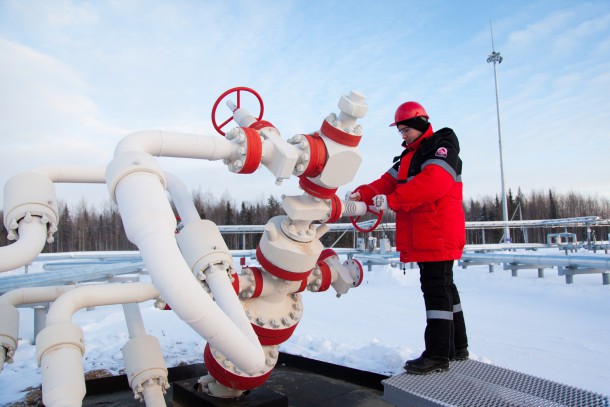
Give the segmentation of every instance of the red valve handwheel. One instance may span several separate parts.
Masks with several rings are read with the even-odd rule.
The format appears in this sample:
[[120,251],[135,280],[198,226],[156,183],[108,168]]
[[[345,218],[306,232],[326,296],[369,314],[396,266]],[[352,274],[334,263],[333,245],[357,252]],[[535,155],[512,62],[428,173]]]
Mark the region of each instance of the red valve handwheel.
[[[383,211],[379,211],[377,214],[377,219],[375,223],[369,228],[367,229],[359,227],[357,223],[359,220],[361,216],[354,217],[350,216],[350,220],[355,229],[363,233],[367,233],[371,232],[377,228],[377,227],[380,223],[382,219],[383,213]],[[367,213],[376,213],[372,211],[371,211],[367,209]]]
[[216,101],[213,106],[211,115],[212,119],[212,123],[217,132],[224,136],[225,132],[221,130],[224,126],[228,124],[233,118],[232,116],[227,119],[218,126],[215,116],[216,111],[218,106],[223,99],[230,94],[235,92],[237,95],[237,103],[236,101],[237,108],[241,108],[241,96],[240,92],[245,91],[245,92],[253,94],[258,100],[260,108],[260,112],[257,121],[261,120],[263,116],[264,110],[264,106],[263,101],[261,97],[257,92],[250,88],[246,87],[236,87],[228,90],[221,94]]
[[[350,220],[355,229],[363,233],[368,233],[374,231],[380,223],[382,219],[383,215],[383,211],[375,212],[371,211],[367,205],[367,213],[373,213],[377,215],[376,221],[371,228],[365,229],[358,226],[357,222],[360,220],[361,216],[354,217],[350,216]],[[370,185],[361,185],[352,192],[353,193],[357,192],[362,189],[369,189],[373,196],[380,195],[379,191],[374,187]]]

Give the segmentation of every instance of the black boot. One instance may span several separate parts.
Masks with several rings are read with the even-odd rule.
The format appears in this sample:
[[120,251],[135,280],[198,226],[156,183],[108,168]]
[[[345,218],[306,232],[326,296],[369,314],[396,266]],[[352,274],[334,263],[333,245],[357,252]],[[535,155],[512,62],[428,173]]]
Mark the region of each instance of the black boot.
[[424,353],[419,358],[407,361],[404,367],[408,374],[416,374],[423,375],[435,372],[440,372],[447,371],[449,367],[449,362],[448,358],[433,356],[429,356]]
[[450,360],[453,361],[463,361],[469,359],[469,353],[467,348],[464,348],[460,349],[456,349],[454,353],[450,356]]

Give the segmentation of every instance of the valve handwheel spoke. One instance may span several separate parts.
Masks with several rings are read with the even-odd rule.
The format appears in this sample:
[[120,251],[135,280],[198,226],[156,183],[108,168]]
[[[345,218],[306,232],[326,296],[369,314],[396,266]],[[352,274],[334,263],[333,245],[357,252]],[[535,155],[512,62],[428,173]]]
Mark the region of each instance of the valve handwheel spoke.
[[212,119],[212,123],[214,127],[218,133],[224,136],[225,132],[221,129],[225,126],[234,118],[231,116],[221,123],[219,125],[216,119],[216,111],[221,101],[234,92],[236,95],[236,104],[237,108],[241,108],[241,91],[249,93],[253,95],[257,98],[259,105],[259,114],[256,120],[259,121],[262,119],[264,111],[264,105],[263,101],[261,97],[257,92],[250,88],[246,87],[236,87],[228,90],[223,93],[218,97],[213,106],[211,115]]
[[[377,214],[376,212],[377,218],[374,224],[369,228],[362,228],[356,223],[360,220],[361,216],[354,217],[350,216],[350,220],[355,229],[363,233],[367,233],[371,232],[377,228],[381,221],[383,216],[383,211],[379,211]],[[367,210],[367,213],[371,213],[375,214],[376,213],[369,210]]]

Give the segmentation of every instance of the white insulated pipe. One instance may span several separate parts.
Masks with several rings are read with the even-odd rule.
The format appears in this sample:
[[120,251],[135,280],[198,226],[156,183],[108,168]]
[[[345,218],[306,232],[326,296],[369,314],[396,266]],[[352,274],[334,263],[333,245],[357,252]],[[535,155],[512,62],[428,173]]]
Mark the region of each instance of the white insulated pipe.
[[71,322],[72,315],[79,310],[86,307],[145,302],[152,299],[160,295],[154,285],[147,283],[129,283],[117,284],[91,285],[85,285],[77,287],[64,294],[54,301],[49,310],[47,316],[47,326],[60,323]]
[[47,327],[40,332],[37,338],[37,356],[42,374],[42,384],[43,402],[47,407],[72,406],[80,406],[86,392],[82,360],[84,352],[84,341],[82,329],[71,322],[72,316],[78,310],[89,306],[108,305],[133,302],[141,302],[149,300],[159,295],[153,284],[139,283],[80,286],[59,297],[51,306],[47,316]]
[[115,149],[114,156],[117,157],[126,152],[145,152],[153,156],[204,159],[213,161],[228,158],[238,150],[239,146],[232,143],[223,137],[199,135],[162,131],[157,130],[153,131],[146,131],[136,132],[128,135],[121,140]]
[[86,389],[82,361],[82,349],[71,344],[62,344],[53,349],[45,354],[40,362],[40,369],[42,373],[42,398],[43,404],[47,407],[75,407],[82,406],[82,402],[86,393]]
[[30,263],[40,254],[43,249],[47,239],[47,224],[42,222],[41,217],[35,216],[31,216],[30,220],[26,219],[21,220],[18,225],[19,240],[7,246],[0,247],[0,273],[16,269]]
[[73,285],[65,285],[63,286],[33,287],[20,288],[7,292],[0,297],[0,303],[6,303],[16,307],[17,306],[25,304],[32,304],[42,302],[52,302],[65,293],[77,287]]
[[205,273],[207,283],[211,290],[218,305],[237,327],[240,331],[244,333],[252,344],[259,344],[258,337],[255,332],[233,287],[227,275],[227,270],[217,265],[211,265]]
[[[56,223],[58,217],[54,186],[54,182],[87,183],[105,183],[105,169],[101,167],[69,166],[59,166],[57,167],[43,167],[12,177],[5,186],[5,225],[9,231],[9,239],[18,238],[16,243],[0,248],[0,272],[12,270],[30,263],[40,254],[46,241],[52,242],[52,235],[56,230]],[[14,236],[14,229],[18,229],[18,235]]]
[[161,351],[159,341],[154,337],[147,335],[138,303],[122,304],[130,338],[129,342],[122,348],[128,380],[136,398],[143,398],[147,407],[166,406],[164,395],[165,390],[168,386],[168,372]]
[[130,338],[147,335],[146,334],[145,328],[139,306],[137,303],[128,303],[123,305],[123,309]]
[[201,286],[183,257],[176,243],[175,234],[176,220],[165,194],[165,190],[157,174],[150,172],[140,171],[127,174],[116,185],[115,196],[128,239],[138,246],[150,276],[165,300],[177,315],[213,346],[227,357],[243,371],[249,374],[255,374],[265,367],[265,353],[260,343],[253,343],[235,325],[210,297]]
[[170,195],[183,224],[186,225],[193,221],[199,220],[200,218],[199,214],[196,209],[193,202],[193,198],[186,186],[180,179],[171,173],[165,172],[165,177],[167,184],[167,189]]
[[39,167],[31,171],[47,176],[53,183],[100,183],[102,184],[106,182],[105,175],[105,167],[81,166],[50,166],[46,167]]
[[0,372],[2,371],[4,363],[12,361],[12,356],[16,350],[18,345],[19,329],[19,314],[16,308],[19,305],[53,301],[64,293],[74,288],[74,286],[52,286],[48,287],[39,287],[23,288],[10,291],[0,296]]
[[164,398],[163,393],[159,384],[154,382],[148,381],[143,384],[142,398],[144,398],[145,406],[148,407],[166,407],[167,405]]
[[367,212],[368,207],[365,202],[357,201],[351,201],[347,200],[345,201],[341,201],[341,216],[364,216]]

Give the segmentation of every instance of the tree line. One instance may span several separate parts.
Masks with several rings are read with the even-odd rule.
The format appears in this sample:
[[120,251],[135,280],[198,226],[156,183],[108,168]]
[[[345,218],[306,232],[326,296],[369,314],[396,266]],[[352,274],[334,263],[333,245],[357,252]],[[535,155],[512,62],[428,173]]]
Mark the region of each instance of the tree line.
[[[60,221],[53,242],[45,245],[44,253],[86,251],[116,251],[137,249],[126,237],[118,210],[115,204],[108,200],[100,210],[90,205],[84,200],[73,206],[59,202]],[[549,190],[545,191],[533,191],[526,195],[519,189],[515,195],[510,189],[507,194],[507,207],[510,220],[556,219],[587,216],[598,216],[604,219],[610,219],[610,199],[587,196],[573,192],[561,194]],[[271,217],[283,214],[280,200],[272,195],[255,202],[243,202],[239,205],[226,193],[218,199],[209,192],[194,191],[193,202],[202,219],[208,219],[219,225],[264,225]],[[501,198],[497,195],[474,199],[464,199],[464,208],[467,221],[497,221],[503,219]],[[512,229],[511,234],[513,242],[518,243],[527,241],[531,243],[545,243],[547,234],[558,231],[540,227],[526,229]],[[261,234],[224,234],[225,240],[230,249],[256,249]],[[503,228],[485,230],[467,230],[467,244],[496,243],[502,239]],[[328,233],[321,239],[324,246],[354,247],[357,236],[353,233]],[[608,240],[609,226],[598,226],[588,233],[600,240]],[[7,240],[7,232],[3,224],[0,231],[0,247],[12,243]],[[587,240],[587,232],[583,227],[569,231],[578,234],[578,240]],[[395,216],[391,211],[384,215],[383,222],[395,222]],[[385,231],[378,229],[372,235],[382,237]],[[346,218],[342,218],[339,222],[351,222]],[[362,219],[371,219],[370,214]]]

